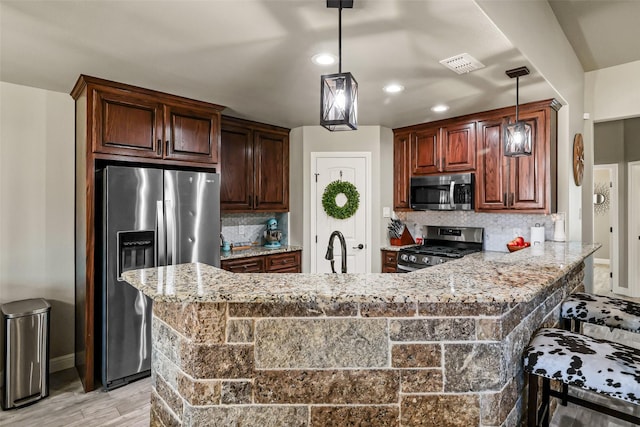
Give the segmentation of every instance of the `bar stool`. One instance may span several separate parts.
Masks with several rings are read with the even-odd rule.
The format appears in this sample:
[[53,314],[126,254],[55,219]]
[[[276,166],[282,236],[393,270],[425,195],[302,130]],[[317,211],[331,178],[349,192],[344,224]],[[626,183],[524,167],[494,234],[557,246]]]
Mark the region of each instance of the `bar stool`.
[[631,332],[640,333],[640,303],[633,302],[623,299],[584,293],[576,293],[571,295],[562,303],[561,312],[562,325],[564,329],[580,332],[582,322],[588,323],[626,330]]
[[[549,398],[554,397],[567,400],[575,404],[640,425],[640,418],[591,401],[568,395],[550,388],[550,380],[560,381],[564,385],[570,385],[636,404],[640,404],[640,350],[617,343],[593,338],[562,329],[550,328],[543,328],[536,333],[525,351],[524,370],[529,376],[528,427],[549,426]],[[538,409],[538,377],[542,377],[542,406]]]

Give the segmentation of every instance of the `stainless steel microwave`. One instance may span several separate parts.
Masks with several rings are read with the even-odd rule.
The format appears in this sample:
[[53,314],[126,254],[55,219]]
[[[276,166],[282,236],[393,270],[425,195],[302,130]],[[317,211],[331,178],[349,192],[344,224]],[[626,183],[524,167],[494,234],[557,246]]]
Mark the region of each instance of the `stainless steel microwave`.
[[412,209],[419,210],[474,210],[474,177],[473,173],[466,173],[464,174],[411,177],[410,194],[410,205]]

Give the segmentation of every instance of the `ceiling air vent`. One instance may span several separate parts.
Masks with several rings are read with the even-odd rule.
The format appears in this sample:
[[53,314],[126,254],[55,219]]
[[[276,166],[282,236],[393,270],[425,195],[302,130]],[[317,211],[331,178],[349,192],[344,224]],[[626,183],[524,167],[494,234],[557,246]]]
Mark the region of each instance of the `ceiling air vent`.
[[440,61],[439,62],[443,65],[452,70],[458,74],[463,74],[471,72],[485,67],[485,65],[467,53],[463,53]]

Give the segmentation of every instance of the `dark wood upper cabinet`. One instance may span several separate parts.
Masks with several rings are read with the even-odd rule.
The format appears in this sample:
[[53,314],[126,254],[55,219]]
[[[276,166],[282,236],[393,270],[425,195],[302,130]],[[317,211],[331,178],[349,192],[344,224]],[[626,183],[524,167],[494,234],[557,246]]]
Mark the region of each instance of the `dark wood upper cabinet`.
[[289,207],[289,135],[267,131],[259,130],[254,132],[254,210],[271,211],[288,211]]
[[222,123],[220,158],[221,174],[221,210],[228,212],[245,212],[254,211],[285,212],[289,210],[289,129],[282,128],[223,116]]
[[476,211],[486,212],[553,213],[556,208],[556,172],[557,145],[556,141],[557,113],[559,105],[554,99],[521,106],[519,117],[530,125],[532,129],[533,151],[531,156],[515,157],[503,157],[504,143],[503,129],[506,124],[516,121],[512,111],[504,109],[491,117],[478,122],[476,189]]
[[165,158],[214,164],[218,163],[219,133],[219,124],[220,120],[219,113],[206,109],[201,109],[172,105],[165,105],[166,139]]
[[475,167],[476,137],[475,122],[467,122],[457,123],[453,122],[446,125],[438,125],[430,127],[419,126],[411,132],[411,175],[420,175],[439,174],[445,172],[454,172],[473,171]]
[[412,170],[413,175],[429,174],[439,172],[439,128],[433,128],[431,129],[419,130],[411,133],[411,148]]
[[163,104],[152,98],[141,96],[133,96],[130,92],[115,88],[101,86],[93,88],[91,95],[94,101],[93,121],[95,125],[92,151],[102,153],[118,155],[133,155],[140,157],[162,158],[163,122]]
[[498,117],[497,119],[480,121],[477,126],[478,130],[478,141],[477,150],[478,154],[476,176],[476,210],[484,210],[501,209],[506,206],[506,177],[505,175],[507,159],[503,156],[503,131],[504,119]]
[[193,166],[207,167],[218,163],[218,157],[220,133],[220,112],[223,107],[216,105],[88,76],[81,76],[71,94],[77,99],[86,99],[86,111],[77,113],[87,117],[85,120],[88,127],[91,151],[106,160],[129,161],[170,164],[180,166]]
[[[533,155],[524,157],[509,158],[503,156],[503,128],[509,123],[515,121],[515,106],[435,122],[394,129],[394,208],[400,210],[409,208],[410,176],[417,175],[469,172],[475,172],[475,210],[481,212],[555,213],[557,193],[556,179],[557,169],[557,113],[561,104],[552,99],[520,105],[519,118],[532,126]],[[410,166],[408,173],[403,170],[407,162]],[[404,146],[410,140],[409,150]]]
[[469,123],[465,123],[443,127],[441,132],[442,138],[441,153],[442,165],[441,170],[446,172],[463,171],[470,171],[475,169],[476,159],[476,125],[474,121]]
[[246,127],[236,126],[225,121],[223,116],[221,132],[220,167],[221,179],[220,194],[222,210],[228,210],[247,211],[253,209],[253,148],[252,131]]
[[401,133],[394,136],[394,210],[409,210],[410,206],[410,180],[411,170],[410,133]]

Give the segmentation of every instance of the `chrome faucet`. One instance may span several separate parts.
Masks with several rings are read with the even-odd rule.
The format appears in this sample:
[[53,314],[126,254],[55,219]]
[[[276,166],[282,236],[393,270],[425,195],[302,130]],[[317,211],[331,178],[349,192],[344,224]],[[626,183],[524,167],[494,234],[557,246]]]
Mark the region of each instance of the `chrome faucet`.
[[341,254],[341,269],[343,274],[347,273],[347,251],[345,238],[341,232],[336,230],[332,232],[330,236],[327,251],[324,259],[330,260],[332,272],[336,274],[334,263],[335,263],[333,251],[333,243],[335,236],[340,240]]

